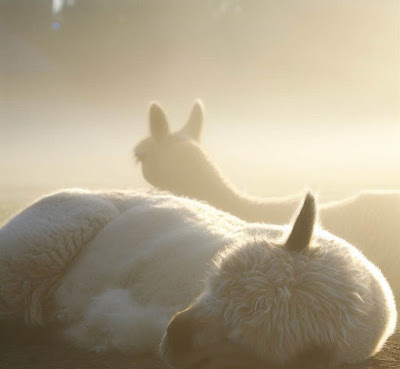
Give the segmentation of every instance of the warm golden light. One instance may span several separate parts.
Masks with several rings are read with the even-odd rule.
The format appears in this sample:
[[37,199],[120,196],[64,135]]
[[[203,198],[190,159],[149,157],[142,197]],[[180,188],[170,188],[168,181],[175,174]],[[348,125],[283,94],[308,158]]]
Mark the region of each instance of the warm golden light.
[[139,169],[131,162],[131,147],[148,132],[147,104],[155,98],[165,106],[172,126],[176,129],[183,124],[194,98],[203,98],[206,114],[202,145],[210,153],[226,175],[241,188],[258,195],[283,195],[298,191],[308,186],[317,190],[323,199],[341,198],[363,189],[399,189],[400,127],[400,53],[398,19],[400,10],[398,1],[325,2],[305,1],[248,2],[244,1],[188,2],[180,3],[159,1],[126,3],[99,1],[89,5],[82,1],[53,1],[53,8],[46,2],[3,2],[1,32],[5,48],[1,58],[0,173],[0,202],[14,209],[11,198],[22,199],[17,205],[51,189],[64,187],[131,188],[146,186]]
[[[400,291],[400,236],[400,0],[270,0],[112,0],[0,0],[0,319],[0,367],[19,367],[22,362],[60,368],[67,364],[74,367],[118,366],[127,359],[126,367],[167,367],[235,368],[283,365],[308,367],[354,363],[358,369],[400,367],[398,315]],[[154,186],[166,192],[126,191]],[[160,342],[160,359],[154,355]]]

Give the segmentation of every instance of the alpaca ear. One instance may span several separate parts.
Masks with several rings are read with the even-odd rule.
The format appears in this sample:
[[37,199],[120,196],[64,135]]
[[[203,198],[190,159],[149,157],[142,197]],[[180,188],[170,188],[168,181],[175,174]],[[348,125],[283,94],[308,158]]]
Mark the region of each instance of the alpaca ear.
[[315,200],[314,196],[310,193],[307,193],[303,204],[301,208],[299,213],[296,218],[293,225],[292,230],[286,242],[285,247],[290,251],[301,251],[305,249],[309,246],[313,233],[314,227],[316,222],[317,212]]
[[202,129],[203,122],[204,118],[204,112],[202,102],[198,98],[195,102],[189,117],[188,121],[184,127],[182,128],[181,132],[189,136],[194,140],[199,141]]
[[168,136],[169,132],[169,125],[165,114],[161,107],[155,102],[150,104],[149,114],[150,130],[151,134],[156,140],[160,140]]

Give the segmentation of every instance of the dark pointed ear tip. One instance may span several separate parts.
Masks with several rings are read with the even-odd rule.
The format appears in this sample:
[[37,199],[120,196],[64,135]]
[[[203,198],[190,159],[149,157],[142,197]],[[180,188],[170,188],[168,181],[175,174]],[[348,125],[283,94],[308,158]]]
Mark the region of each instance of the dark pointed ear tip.
[[311,207],[316,207],[316,198],[314,194],[310,191],[307,191],[304,201],[304,206]]
[[302,208],[302,211],[309,214],[313,214],[313,218],[316,219],[317,217],[318,210],[317,209],[317,202],[316,197],[313,192],[309,191],[308,190],[305,196],[304,201]]
[[306,249],[309,245],[312,237],[317,215],[316,202],[314,195],[310,192],[307,192],[304,201],[296,218],[294,221],[292,229],[286,242],[286,248],[291,251],[300,251]]

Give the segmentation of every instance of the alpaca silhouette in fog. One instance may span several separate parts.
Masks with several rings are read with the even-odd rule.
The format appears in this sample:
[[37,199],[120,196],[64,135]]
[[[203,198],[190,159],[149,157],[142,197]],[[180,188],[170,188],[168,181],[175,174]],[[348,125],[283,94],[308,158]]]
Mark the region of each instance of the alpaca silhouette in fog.
[[321,365],[336,365],[363,361],[378,352],[395,329],[396,311],[392,292],[382,273],[353,246],[316,226],[317,211],[314,197],[309,193],[290,227],[246,222],[203,203],[158,192],[95,192],[72,190],[45,196],[17,215],[0,229],[0,320],[26,322],[47,327],[78,347],[96,351],[117,350],[134,353],[154,350],[163,336],[161,351],[166,361],[178,368],[186,368],[206,361],[210,367],[227,367],[231,361],[246,363],[282,364],[299,363],[309,350]]
[[[248,221],[266,222],[276,224],[284,224],[288,222],[301,196],[297,195],[281,198],[258,198],[249,196],[236,188],[222,173],[199,144],[203,122],[203,108],[200,101],[196,101],[192,110],[188,121],[184,127],[176,132],[171,132],[166,115],[157,103],[151,103],[149,112],[150,124],[150,137],[146,138],[136,145],[134,152],[136,159],[141,163],[143,175],[148,182],[157,188],[170,191],[176,194],[205,201],[214,206]],[[400,269],[397,264],[400,260],[400,240],[398,234],[398,227],[400,220],[400,191],[383,192],[373,191],[366,191],[340,201],[323,204],[320,210],[320,219],[323,227],[356,246],[381,268],[391,284],[396,296],[400,298]]]

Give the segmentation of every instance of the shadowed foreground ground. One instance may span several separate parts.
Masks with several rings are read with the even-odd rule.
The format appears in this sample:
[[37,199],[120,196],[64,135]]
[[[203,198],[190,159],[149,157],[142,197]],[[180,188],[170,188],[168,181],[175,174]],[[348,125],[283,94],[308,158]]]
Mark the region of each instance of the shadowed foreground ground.
[[[168,369],[156,355],[138,356],[125,355],[116,353],[110,354],[99,354],[83,352],[64,345],[57,342],[51,342],[46,338],[30,333],[20,336],[13,334],[8,327],[3,326],[0,335],[0,369]],[[400,369],[400,332],[396,332],[387,343],[383,351],[367,362],[362,365],[348,366],[342,368],[349,369]],[[291,369],[312,369],[296,367]],[[275,369],[271,368],[263,367],[262,369]]]

